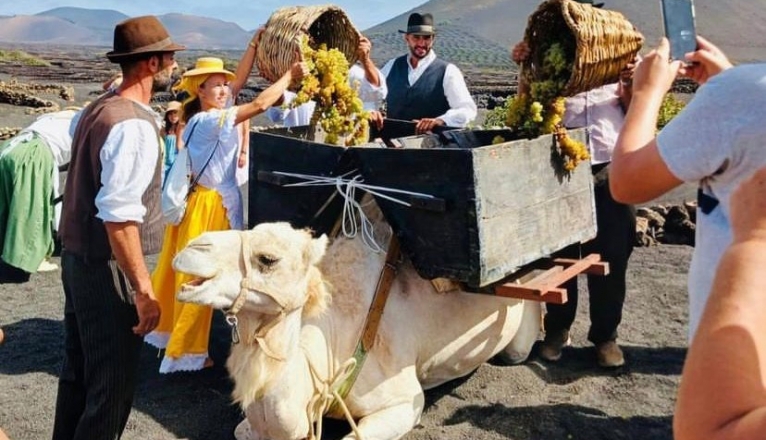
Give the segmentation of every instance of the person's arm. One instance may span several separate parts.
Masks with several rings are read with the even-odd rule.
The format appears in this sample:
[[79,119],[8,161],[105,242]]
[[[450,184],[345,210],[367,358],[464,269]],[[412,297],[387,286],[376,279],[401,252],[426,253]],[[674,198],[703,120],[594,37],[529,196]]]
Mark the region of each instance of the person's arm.
[[511,50],[511,58],[519,67],[517,78],[517,95],[525,95],[529,93],[529,86],[521,70],[523,62],[528,58],[531,52],[528,45],[525,41],[519,41]]
[[250,135],[250,120],[248,119],[239,124],[238,127],[241,142],[237,165],[240,169],[246,166],[248,162],[249,143]]
[[364,71],[364,77],[369,84],[374,87],[379,87],[381,83],[381,76],[370,56],[372,47],[370,41],[365,37],[360,35],[359,41],[359,45],[356,52],[357,57]]
[[245,120],[249,119],[265,111],[276,103],[283,95],[292,82],[299,80],[309,72],[305,62],[296,62],[283,76],[270,86],[264,90],[251,102],[238,106],[235,124],[238,124]]
[[[469,91],[464,78],[459,69],[454,64],[449,64],[446,69],[443,81],[443,86],[450,109],[444,114],[434,119],[438,120],[435,125],[444,125],[452,127],[465,127],[476,118],[477,112],[477,107]],[[422,124],[418,123],[419,127]]]
[[679,185],[681,181],[669,169],[660,155],[655,135],[657,117],[664,95],[670,88],[681,66],[681,61],[669,62],[669,45],[667,39],[663,39],[659,47],[647,55],[637,67],[633,80],[633,94],[620,135],[614,149],[610,170],[610,190],[615,200],[625,203],[632,204],[647,202]]
[[257,48],[264,29],[262,26],[256,32],[248,44],[237,66],[235,74],[235,78],[230,84],[230,88],[234,102],[242,88],[245,85],[254,65]]
[[766,296],[763,291],[766,281],[766,210],[766,167],[743,183],[731,198],[731,222],[733,241],[719,263],[711,293],[697,331],[689,350],[683,371],[674,419],[675,440],[762,440],[766,431],[766,337]]
[[142,222],[146,211],[142,201],[142,197],[153,177],[160,148],[155,130],[148,121],[134,119],[118,123],[111,131],[100,152],[100,159],[102,164],[101,187],[96,196],[97,215],[104,223],[113,253],[119,266],[123,270],[136,294],[135,303],[140,323],[132,330],[139,335],[144,335],[155,328],[159,320],[160,310],[152,289],[150,276],[144,260],[138,229],[138,224]]
[[133,327],[133,332],[138,335],[143,336],[155,329],[159,322],[161,311],[153,291],[150,275],[145,263],[137,222],[128,221],[119,223],[111,222],[104,222],[112,252],[119,266],[127,277],[135,293],[135,304],[139,321],[137,325]]
[[683,66],[681,73],[701,85],[706,83],[712,77],[732,67],[732,64],[721,50],[703,37],[697,36],[697,44],[698,50],[686,55],[686,59],[693,64]]

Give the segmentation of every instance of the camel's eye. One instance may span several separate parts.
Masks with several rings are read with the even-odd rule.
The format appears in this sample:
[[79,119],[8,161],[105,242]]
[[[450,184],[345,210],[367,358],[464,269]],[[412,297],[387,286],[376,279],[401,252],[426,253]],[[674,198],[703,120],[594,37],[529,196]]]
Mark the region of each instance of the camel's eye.
[[259,265],[263,267],[264,268],[272,268],[279,260],[280,259],[272,255],[263,254],[259,254],[257,258]]

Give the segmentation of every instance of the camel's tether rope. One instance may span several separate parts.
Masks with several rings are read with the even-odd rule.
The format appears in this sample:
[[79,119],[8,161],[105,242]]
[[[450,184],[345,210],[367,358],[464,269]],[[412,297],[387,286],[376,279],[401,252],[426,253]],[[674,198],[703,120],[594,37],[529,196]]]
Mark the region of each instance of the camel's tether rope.
[[336,373],[327,380],[323,380],[307,356],[307,361],[311,374],[314,387],[314,394],[307,406],[307,413],[310,427],[308,440],[320,440],[322,437],[322,423],[323,417],[334,402],[339,406],[356,437],[359,440],[364,440],[364,439],[348,408],[338,390],[353,373],[356,367],[357,360],[352,357],[342,364]]
[[376,196],[407,207],[412,205],[406,201],[386,194],[384,192],[430,198],[435,198],[432,195],[393,188],[365,184],[361,175],[357,175],[351,178],[345,178],[345,176],[331,177],[292,173],[276,171],[276,174],[303,180],[303,181],[285,185],[285,187],[318,186],[335,186],[338,193],[344,198],[344,202],[342,226],[343,234],[350,239],[356,237],[361,226],[361,235],[363,243],[371,250],[376,253],[384,252],[384,248],[376,242],[374,234],[374,226],[364,213],[362,204],[356,201],[356,189],[358,188]]

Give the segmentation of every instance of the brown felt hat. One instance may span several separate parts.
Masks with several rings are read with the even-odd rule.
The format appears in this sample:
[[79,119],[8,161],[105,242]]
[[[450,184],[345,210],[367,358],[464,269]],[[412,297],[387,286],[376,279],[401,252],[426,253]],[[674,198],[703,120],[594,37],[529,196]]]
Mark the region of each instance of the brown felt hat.
[[106,53],[107,58],[112,62],[117,63],[129,57],[141,54],[159,52],[172,52],[184,50],[184,46],[173,43],[166,29],[156,16],[141,16],[127,19],[117,24],[114,31],[113,51]]
[[433,22],[433,16],[429,13],[423,14],[417,13],[413,13],[409,16],[406,30],[399,30],[400,33],[419,35],[435,35],[435,28]]

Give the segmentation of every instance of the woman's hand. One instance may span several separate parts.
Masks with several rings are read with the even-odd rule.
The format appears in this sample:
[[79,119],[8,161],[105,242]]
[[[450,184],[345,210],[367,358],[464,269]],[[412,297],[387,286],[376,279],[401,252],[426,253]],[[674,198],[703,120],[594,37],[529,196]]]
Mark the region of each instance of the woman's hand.
[[530,49],[528,45],[525,41],[521,41],[514,46],[511,50],[511,57],[513,61],[517,64],[521,64],[526,61],[530,54]]
[[732,67],[732,64],[721,50],[703,37],[697,36],[697,50],[686,55],[686,60],[694,64],[682,66],[681,74],[693,80],[701,85],[717,74]]
[[309,74],[309,70],[307,65],[304,61],[300,61],[295,63],[291,66],[290,72],[291,78],[294,82],[300,80],[305,76]]

